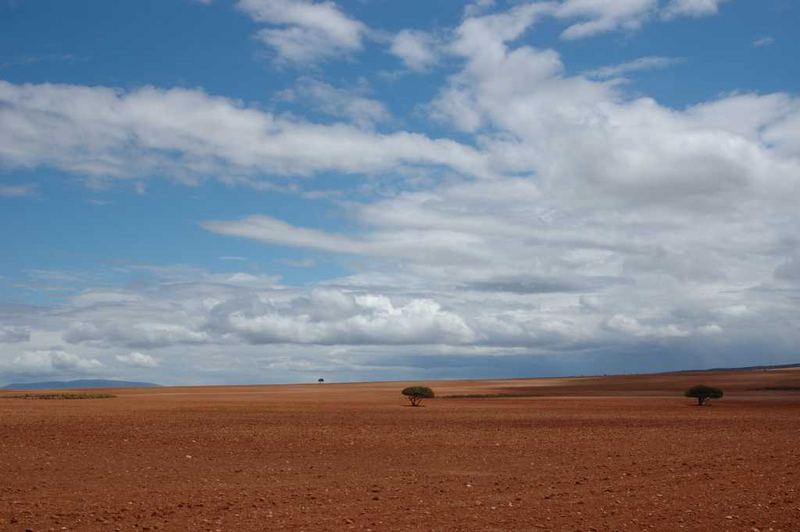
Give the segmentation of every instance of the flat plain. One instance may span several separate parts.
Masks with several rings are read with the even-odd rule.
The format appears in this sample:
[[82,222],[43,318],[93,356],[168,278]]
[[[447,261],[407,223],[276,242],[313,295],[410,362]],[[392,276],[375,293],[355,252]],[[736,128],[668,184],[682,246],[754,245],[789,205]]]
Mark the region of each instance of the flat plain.
[[[404,382],[254,386],[183,387],[107,390],[117,396],[109,399],[57,400],[0,399],[0,530],[664,530],[800,530],[800,369],[780,369],[578,378],[427,382],[440,396],[418,408],[408,407],[399,393]],[[698,407],[681,392],[697,382],[722,387],[727,395],[707,407]]]

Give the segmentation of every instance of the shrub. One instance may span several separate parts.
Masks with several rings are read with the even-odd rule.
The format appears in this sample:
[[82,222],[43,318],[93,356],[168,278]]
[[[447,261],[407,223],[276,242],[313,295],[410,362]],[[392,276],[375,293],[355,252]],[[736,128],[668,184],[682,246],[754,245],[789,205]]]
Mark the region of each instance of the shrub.
[[694,386],[686,391],[684,394],[687,397],[696,398],[698,402],[698,406],[702,406],[710,399],[718,399],[723,397],[723,391],[719,388],[703,385],[703,384]]
[[434,393],[431,388],[423,386],[411,386],[403,389],[401,393],[408,399],[412,406],[419,406],[425,398],[434,398]]

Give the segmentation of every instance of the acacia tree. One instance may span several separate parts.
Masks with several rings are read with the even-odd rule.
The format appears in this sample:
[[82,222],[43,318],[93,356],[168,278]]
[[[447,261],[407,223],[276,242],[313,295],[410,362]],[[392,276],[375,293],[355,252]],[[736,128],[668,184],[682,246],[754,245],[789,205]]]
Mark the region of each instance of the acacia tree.
[[434,393],[431,388],[423,386],[413,386],[404,388],[400,393],[405,396],[414,407],[419,406],[425,398],[434,398]]
[[703,406],[710,399],[718,399],[723,397],[723,391],[718,388],[700,384],[692,387],[683,394],[687,397],[696,398],[698,402],[698,406]]

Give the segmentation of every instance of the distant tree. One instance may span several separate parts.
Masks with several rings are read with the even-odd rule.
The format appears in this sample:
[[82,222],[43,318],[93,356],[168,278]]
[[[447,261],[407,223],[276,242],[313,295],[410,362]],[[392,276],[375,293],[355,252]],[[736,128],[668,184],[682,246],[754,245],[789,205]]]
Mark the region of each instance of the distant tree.
[[321,384],[322,383],[324,383],[324,378],[319,378],[317,382]]
[[703,406],[710,399],[718,399],[723,397],[723,391],[718,388],[700,384],[692,387],[685,392],[684,395],[691,398],[696,398],[698,402],[698,406]]
[[401,393],[408,399],[412,406],[419,406],[425,398],[434,398],[434,393],[431,388],[423,386],[411,386],[403,389]]

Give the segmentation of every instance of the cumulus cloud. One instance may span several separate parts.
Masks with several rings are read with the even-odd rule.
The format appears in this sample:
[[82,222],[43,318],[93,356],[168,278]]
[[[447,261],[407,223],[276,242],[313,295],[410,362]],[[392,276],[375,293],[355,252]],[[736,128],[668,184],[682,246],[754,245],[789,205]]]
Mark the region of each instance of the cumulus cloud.
[[[668,108],[649,98],[629,98],[613,83],[567,74],[555,51],[508,45],[543,14],[529,6],[517,6],[509,12],[464,20],[448,49],[463,58],[463,69],[452,76],[432,105],[445,124],[466,132],[478,132],[498,176],[486,181],[450,183],[373,202],[348,205],[348,213],[362,224],[356,235],[299,227],[265,215],[204,224],[216,233],[330,253],[356,255],[366,260],[357,274],[338,282],[351,290],[421,292],[465,323],[469,345],[516,349],[562,349],[647,342],[671,342],[700,346],[724,334],[752,344],[763,331],[797,330],[790,310],[797,293],[792,256],[798,219],[793,199],[798,188],[797,98],[786,94],[731,94],[681,110]],[[271,338],[292,334],[325,335],[307,324],[246,316],[225,323],[269,329]]]
[[256,37],[274,50],[278,59],[285,62],[298,63],[314,63],[325,59],[340,58],[361,50],[363,37],[368,28],[362,23],[348,16],[334,3],[329,1],[317,2],[309,0],[239,0],[237,7],[257,22],[264,23],[269,27],[259,30]]
[[[507,36],[491,31],[497,17],[466,20],[453,48],[465,58],[464,70],[454,75],[432,105],[439,118],[468,133],[487,128],[507,134],[484,138],[483,147],[489,151],[496,170],[537,173],[540,187],[552,183],[557,194],[569,193],[578,202],[583,193],[604,195],[619,200],[638,200],[638,205],[678,201],[686,208],[721,200],[733,190],[740,191],[757,182],[761,193],[777,195],[790,189],[796,181],[797,159],[781,157],[794,152],[796,143],[792,125],[797,116],[797,99],[783,95],[751,96],[731,95],[682,112],[667,108],[649,98],[627,99],[613,83],[597,82],[580,76],[566,77],[559,56],[552,50],[541,50],[526,46],[509,49],[504,42],[519,32]],[[722,107],[734,112],[725,118],[714,111]],[[743,110],[746,106],[759,108],[760,112],[750,116]],[[740,122],[724,127],[723,120]],[[487,36],[496,35],[493,44]]]
[[11,372],[19,374],[40,375],[71,373],[90,373],[102,367],[102,363],[95,359],[83,358],[75,354],[59,350],[38,350],[36,351],[26,351],[14,358],[8,368]]
[[407,68],[417,71],[423,71],[428,69],[435,65],[438,60],[438,53],[437,48],[439,45],[434,37],[430,34],[424,32],[413,30],[402,30],[393,37],[390,50],[392,54],[401,59]]
[[[30,332],[23,353],[17,344],[0,344],[0,375],[104,374],[120,364],[133,369],[149,369],[158,364],[163,382],[278,379],[294,380],[325,367],[342,375],[413,375],[414,368],[425,367],[424,357],[449,356],[448,371],[508,356],[560,356],[615,348],[620,352],[673,344],[674,353],[705,351],[709,361],[729,360],[731,345],[759,345],[764,356],[778,357],[777,348],[800,340],[792,300],[799,289],[796,264],[786,262],[781,253],[741,254],[734,244],[752,249],[762,235],[748,235],[744,224],[729,230],[717,225],[683,246],[680,241],[697,228],[685,226],[652,233],[664,220],[643,225],[599,225],[597,219],[576,220],[572,228],[552,223],[558,219],[532,208],[519,183],[500,183],[500,192],[489,205],[481,205],[489,186],[478,183],[413,194],[363,207],[357,215],[377,231],[403,233],[425,225],[471,236],[477,244],[463,244],[463,253],[479,247],[482,261],[464,260],[430,249],[391,258],[387,269],[384,256],[364,266],[360,273],[307,287],[286,286],[247,274],[206,274],[177,282],[166,279],[152,285],[80,293],[56,309],[16,309],[0,318]],[[744,231],[737,242],[728,242],[731,233]],[[682,363],[673,357],[665,357],[663,364]],[[605,368],[602,355],[593,367]],[[463,210],[460,216],[447,216],[454,209]]]
[[282,301],[263,299],[251,302],[247,310],[221,307],[213,316],[215,326],[233,332],[254,343],[285,343],[334,345],[363,344],[391,345],[432,344],[463,344],[474,340],[474,334],[459,315],[440,308],[440,304],[430,299],[413,299],[403,302],[396,302],[385,296],[368,294],[353,294],[338,290],[315,290],[311,294]]
[[[447,139],[432,139],[420,134],[405,132],[379,134],[346,124],[323,125],[278,117],[226,98],[211,96],[199,90],[143,88],[127,92],[108,88],[49,84],[19,85],[0,80],[0,164],[19,168],[52,167],[78,174],[99,177],[131,178],[163,173],[191,182],[218,173],[231,176],[306,175],[327,171],[365,173],[392,170],[407,165],[429,165],[449,167],[469,175],[487,175],[485,157],[473,148]],[[373,106],[366,113],[374,118],[382,111]],[[365,116],[363,101],[354,105]]]
[[150,355],[137,352],[132,352],[125,355],[118,355],[115,357],[117,361],[127,366],[139,368],[153,368],[158,367],[159,363],[157,359]]

